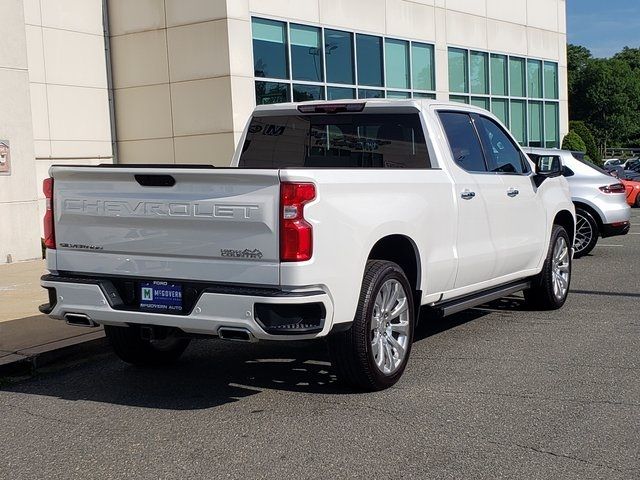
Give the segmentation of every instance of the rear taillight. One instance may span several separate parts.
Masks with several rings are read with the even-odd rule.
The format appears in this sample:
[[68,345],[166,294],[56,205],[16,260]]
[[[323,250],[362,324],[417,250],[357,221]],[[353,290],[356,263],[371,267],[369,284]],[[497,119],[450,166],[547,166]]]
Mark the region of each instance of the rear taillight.
[[56,249],[55,241],[54,224],[53,202],[54,178],[46,178],[43,182],[43,191],[46,201],[46,209],[44,217],[44,243],[46,248],[51,249]]
[[604,193],[608,194],[625,193],[625,188],[623,184],[619,183],[610,185],[606,186],[602,186],[598,188]]
[[280,261],[285,262],[296,262],[309,260],[312,256],[313,242],[313,228],[304,218],[304,205],[316,197],[315,185],[311,183],[282,183],[280,189]]

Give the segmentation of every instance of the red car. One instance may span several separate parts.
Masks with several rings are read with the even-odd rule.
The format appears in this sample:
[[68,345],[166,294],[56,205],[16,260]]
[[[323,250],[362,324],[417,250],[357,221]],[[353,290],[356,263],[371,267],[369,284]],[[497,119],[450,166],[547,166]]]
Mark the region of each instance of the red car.
[[627,203],[633,207],[640,207],[640,181],[637,181],[620,179],[620,182],[624,184],[626,192]]

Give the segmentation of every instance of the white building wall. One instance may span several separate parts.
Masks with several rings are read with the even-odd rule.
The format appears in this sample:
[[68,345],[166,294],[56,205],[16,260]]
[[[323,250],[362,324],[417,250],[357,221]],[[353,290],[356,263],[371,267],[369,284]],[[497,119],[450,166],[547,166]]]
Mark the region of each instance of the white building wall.
[[52,164],[87,164],[110,163],[113,157],[105,46],[102,0],[24,0],[26,40],[35,154],[35,178],[38,186],[39,216],[44,215],[44,199],[40,186]]
[[27,52],[23,5],[22,0],[1,0],[0,5],[0,18],[2,22],[2,41],[0,41],[0,140],[9,140],[11,150],[11,171],[10,175],[0,173],[0,263],[37,258],[41,256],[41,251],[38,231],[37,181],[34,174],[35,168],[33,136],[30,107],[29,77],[27,67]]
[[236,52],[229,50],[225,0],[108,0],[119,159],[120,163],[203,163],[227,165],[235,147],[236,139],[234,132],[230,75],[230,57],[236,58]]

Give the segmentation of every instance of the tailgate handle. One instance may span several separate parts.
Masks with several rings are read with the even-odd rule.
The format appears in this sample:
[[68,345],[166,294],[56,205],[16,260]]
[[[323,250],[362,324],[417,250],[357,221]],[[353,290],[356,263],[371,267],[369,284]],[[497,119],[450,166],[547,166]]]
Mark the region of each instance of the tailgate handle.
[[135,177],[136,181],[142,186],[151,187],[169,187],[174,186],[176,182],[174,178],[170,175],[156,175],[136,174]]

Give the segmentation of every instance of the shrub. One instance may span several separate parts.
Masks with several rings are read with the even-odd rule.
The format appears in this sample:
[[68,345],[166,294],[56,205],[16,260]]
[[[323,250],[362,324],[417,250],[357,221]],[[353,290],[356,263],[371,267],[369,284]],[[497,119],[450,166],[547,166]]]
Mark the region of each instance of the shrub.
[[602,157],[598,149],[595,139],[591,130],[583,121],[571,121],[569,124],[570,131],[574,131],[584,141],[586,149],[586,153],[594,163],[598,164],[602,163]]
[[568,134],[564,138],[562,144],[562,149],[565,150],[584,152],[586,152],[586,147],[585,143],[579,135],[574,131],[570,130]]

